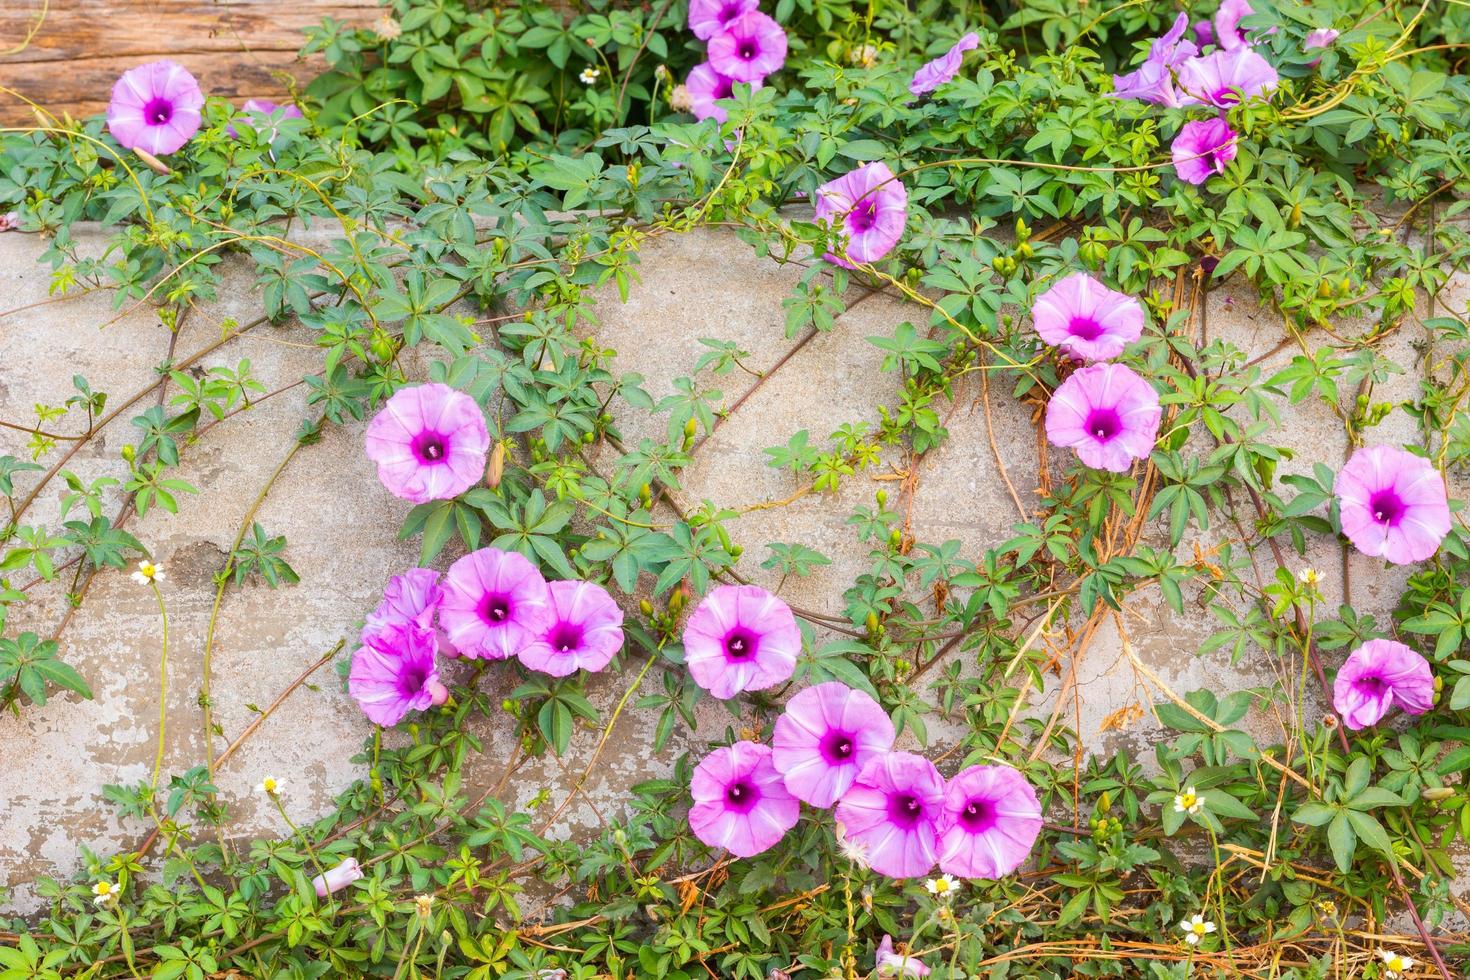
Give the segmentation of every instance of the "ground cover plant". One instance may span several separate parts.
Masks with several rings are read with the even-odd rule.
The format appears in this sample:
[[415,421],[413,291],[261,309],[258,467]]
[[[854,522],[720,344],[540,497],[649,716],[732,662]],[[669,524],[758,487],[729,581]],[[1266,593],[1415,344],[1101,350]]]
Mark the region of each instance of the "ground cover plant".
[[[28,442],[0,460],[0,619],[47,586],[72,600],[53,632],[0,631],[0,705],[19,718],[49,698],[93,695],[60,644],[95,575],[128,574],[157,601],[162,684],[168,680],[169,563],[129,530],[137,516],[194,505],[177,466],[208,433],[290,386],[307,388],[310,412],[261,491],[326,428],[352,426],[421,552],[332,653],[340,684],[377,727],[333,813],[314,822],[291,815],[291,774],[262,772],[258,789],[293,830],[284,840],[232,841],[214,769],[232,751],[211,720],[209,637],[198,719],[160,717],[151,777],[107,794],[143,830],[137,848],[89,857],[78,878],[34,883],[47,908],[0,931],[0,977],[1193,977],[1459,977],[1470,961],[1454,861],[1470,834],[1468,533],[1463,510],[1470,311],[1447,298],[1468,257],[1470,5],[1447,2],[975,4],[742,0],[498,7],[460,0],[396,1],[369,28],[327,20],[302,40],[327,66],[289,105],[230,105],[169,60],[140,64],[118,79],[106,117],[39,119],[0,138],[0,200],[7,229],[44,236],[54,292],[106,291],[120,310],[151,305],[167,330],[217,295],[226,254],[254,264],[262,315],[173,360],[139,393],[83,376],[30,419],[0,419]],[[946,411],[962,378],[1031,407],[1049,451],[1040,505],[979,551],[914,535],[907,482],[845,516],[871,563],[841,594],[840,617],[813,613],[749,581],[753,565],[799,580],[829,559],[804,543],[745,539],[737,511],[680,503],[681,470],[733,411],[749,354],[719,337],[659,401],[598,342],[594,296],[638,290],[640,246],[706,225],[730,228],[759,253],[804,269],[784,307],[793,346],[843,328],[842,313],[872,290],[903,298],[913,317],[872,343],[902,386],[878,416],[774,436],[767,454],[802,496],[848,488],[886,456],[912,468],[950,441]],[[1269,665],[1280,680],[1268,689],[1159,691],[1152,711],[1171,730],[1150,760],[1082,755],[1064,714],[1034,707],[1058,682],[1042,632],[1090,637],[1140,595],[1209,609],[1219,628],[1202,647]],[[595,839],[566,840],[555,828],[570,799],[520,813],[497,794],[531,758],[562,755],[586,779],[620,717],[656,714],[659,749],[695,738],[668,776],[638,785]],[[1326,603],[1305,548],[1324,540],[1411,572],[1390,619]],[[240,334],[293,317],[315,332],[321,362],[311,374],[268,387],[246,362],[189,372]],[[1291,356],[1279,370],[1200,330],[1204,297],[1229,279],[1251,286]],[[289,542],[254,520],[256,501],[216,579],[215,609],[242,588],[295,588]],[[1333,412],[1351,449],[1340,464],[1282,476],[1284,430],[1309,402]],[[464,789],[477,717],[510,714],[520,738],[500,780],[482,794]],[[68,464],[100,432],[123,432],[124,481],[85,481]],[[163,766],[167,725],[200,724],[206,756],[181,773]],[[589,675],[614,672],[627,686],[609,712],[585,696]],[[1245,732],[1247,712],[1277,706],[1274,745]],[[104,255],[78,248],[77,223],[100,222],[112,234]],[[1411,399],[1383,400],[1387,379],[1411,370],[1426,378]],[[493,704],[479,683],[490,672],[519,678],[514,698]],[[626,438],[620,418],[654,414],[666,436]],[[696,725],[695,708],[715,700],[730,707],[725,726]],[[1408,364],[1385,351],[1406,330],[1424,334]],[[60,493],[62,522],[38,522],[36,501]],[[559,898],[527,920],[525,896],[549,888]],[[304,223],[333,229],[325,246],[292,237]],[[600,732],[588,754],[569,755],[578,728]],[[935,719],[960,723],[957,741],[930,739]],[[1391,417],[1413,420],[1410,440],[1383,436]],[[432,353],[426,374],[405,371],[406,352]]]

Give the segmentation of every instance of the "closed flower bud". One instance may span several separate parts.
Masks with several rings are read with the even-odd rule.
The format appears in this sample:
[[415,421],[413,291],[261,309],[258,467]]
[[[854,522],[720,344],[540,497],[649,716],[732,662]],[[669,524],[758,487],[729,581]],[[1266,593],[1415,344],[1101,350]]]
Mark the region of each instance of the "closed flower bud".
[[642,599],[639,603],[640,612],[646,617],[652,617],[654,613],[654,609],[651,602],[647,599]]
[[506,456],[506,448],[504,442],[497,442],[493,448],[490,456],[485,479],[485,485],[491,489],[497,489],[503,478]]
[[1451,787],[1432,787],[1421,790],[1421,797],[1426,800],[1432,802],[1441,802],[1452,798],[1455,794],[1455,790]]
[[880,508],[886,507],[888,496],[886,489],[879,489],[876,494],[875,497],[877,503]]

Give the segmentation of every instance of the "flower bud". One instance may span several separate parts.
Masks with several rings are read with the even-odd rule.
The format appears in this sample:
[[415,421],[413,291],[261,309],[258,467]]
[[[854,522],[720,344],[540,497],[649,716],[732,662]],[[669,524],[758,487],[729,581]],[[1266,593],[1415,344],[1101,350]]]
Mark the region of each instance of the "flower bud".
[[495,443],[490,457],[485,478],[485,485],[491,489],[497,489],[503,477],[506,457],[506,447],[504,441]]

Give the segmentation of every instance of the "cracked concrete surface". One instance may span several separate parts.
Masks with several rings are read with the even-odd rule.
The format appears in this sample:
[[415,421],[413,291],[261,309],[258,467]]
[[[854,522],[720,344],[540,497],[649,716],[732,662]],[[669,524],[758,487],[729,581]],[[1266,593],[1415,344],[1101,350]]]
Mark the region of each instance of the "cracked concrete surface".
[[[147,778],[158,734],[159,621],[153,595],[116,570],[100,573],[61,638],[62,655],[93,684],[95,700],[64,696],[0,719],[0,884],[15,887],[10,911],[33,910],[32,877],[78,871],[81,845],[103,854],[136,845],[150,828],[119,817],[100,795],[104,785]],[[301,584],[274,591],[257,584],[227,591],[219,612],[212,672],[218,751],[303,671],[355,629],[391,574],[415,562],[418,544],[395,539],[408,505],[383,491],[361,450],[362,423],[329,429],[285,468],[255,517],[271,535],[284,535]],[[165,772],[181,772],[204,759],[198,692],[216,574],[253,502],[288,449],[308,407],[300,385],[224,422],[184,449],[181,476],[198,487],[173,516],[156,510],[128,526],[168,568],[169,682]],[[730,233],[701,231],[648,243],[629,303],[610,292],[599,303],[599,340],[619,352],[616,369],[640,371],[655,399],[672,391],[672,379],[692,372],[704,336],[738,342],[754,371],[768,371],[801,340],[785,338],[782,302],[802,270],[760,259]],[[796,478],[767,466],[764,450],[807,428],[816,443],[844,422],[877,421],[877,405],[895,401],[897,378],[881,371],[882,353],[862,338],[890,335],[904,319],[923,327],[925,311],[875,295],[853,305],[832,331],[807,340],[701,447],[684,477],[683,500],[741,508],[797,494]],[[5,233],[0,251],[8,282],[0,324],[0,419],[27,423],[34,404],[63,402],[77,373],[118,402],[149,385],[169,349],[169,333],[146,308],[117,314],[103,294],[49,302],[39,238]],[[1037,503],[1037,436],[1031,412],[998,387],[989,394],[989,423],[978,380],[970,377],[944,411],[951,440],[923,461],[912,513],[912,532],[922,541],[958,540],[971,561],[1008,536],[1020,516],[997,467],[992,435],[1023,507]],[[251,788],[267,773],[287,782],[287,806],[303,819],[320,815],[363,768],[350,762],[371,730],[327,665],[292,695],[221,768],[218,781],[235,836],[281,833],[280,817]],[[842,591],[867,567],[867,549],[844,520],[880,487],[896,488],[896,455],[851,479],[835,494],[802,494],[786,505],[749,511],[733,525],[744,576],[774,588],[776,576],[758,567],[770,542],[802,543],[830,557],[833,564],[784,583],[783,596],[805,609],[840,616]],[[1075,664],[1075,685],[1061,715],[1094,751],[1125,750],[1146,763],[1159,730],[1147,708],[1163,696],[1133,669],[1116,628],[1107,622]],[[1197,602],[1177,617],[1154,591],[1130,599],[1124,621],[1136,655],[1178,694],[1204,687],[1219,693],[1272,683],[1275,673],[1258,650],[1233,666],[1227,653],[1196,654],[1215,622]],[[722,729],[730,716],[706,701],[696,738],[651,754],[654,712],[626,712],[591,782],[555,828],[558,834],[588,833],[620,808],[628,785],[668,773],[681,750]],[[297,381],[320,361],[307,329],[291,324],[258,326],[200,361],[205,367],[248,359],[271,389]],[[1302,561],[1328,573],[1324,591],[1335,606],[1348,570],[1354,605],[1385,622],[1406,576],[1320,538]],[[176,360],[211,345],[228,319],[244,324],[259,314],[248,269],[229,259],[221,299],[188,318],[175,343]],[[1226,286],[1208,298],[1208,335],[1261,354],[1277,345],[1281,328],[1238,287]],[[1324,407],[1310,402],[1275,437],[1300,450],[1281,472],[1307,472],[1312,460],[1341,464],[1342,428]],[[583,731],[563,764],[547,757],[521,771],[506,793],[507,804],[525,808],[548,786],[558,803],[589,756],[596,733]],[[86,480],[122,473],[119,449],[133,438],[126,421],[156,401],[151,394],[78,452],[67,466]],[[39,583],[6,628],[51,634],[64,613],[63,588]],[[484,770],[498,772],[514,738],[507,718],[484,720]],[[62,489],[59,480],[44,491],[26,522],[56,526]],[[599,707],[617,702],[628,678],[605,674],[589,686]],[[728,406],[754,381],[738,371],[700,384],[721,389]],[[629,438],[662,433],[666,419],[630,416],[618,420]],[[1209,547],[1236,530],[1216,525],[1187,533],[1183,547]],[[485,681],[498,699],[519,683],[512,666],[488,670]],[[1412,397],[1419,379],[1400,375],[1379,390],[1379,400]],[[1379,432],[1384,439],[1408,436],[1413,421],[1398,409]],[[1400,363],[1412,364],[1413,327],[1406,327],[1390,346]],[[0,430],[0,454],[26,455],[24,434]],[[1262,713],[1249,726],[1264,740],[1280,738],[1278,721]],[[1033,710],[1046,715],[1060,685],[1054,677]],[[955,730],[936,720],[930,734],[941,747]],[[1266,359],[1265,373],[1290,360],[1290,348]],[[1049,638],[1070,670],[1067,636]],[[106,512],[115,514],[122,500],[109,491]]]

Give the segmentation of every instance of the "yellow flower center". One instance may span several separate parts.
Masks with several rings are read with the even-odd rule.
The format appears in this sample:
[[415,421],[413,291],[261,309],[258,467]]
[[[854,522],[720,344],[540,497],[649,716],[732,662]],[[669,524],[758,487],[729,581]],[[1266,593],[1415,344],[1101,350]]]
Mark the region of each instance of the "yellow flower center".
[[1395,955],[1389,958],[1386,962],[1388,969],[1395,971],[1402,971],[1407,969],[1407,965],[1403,957]]
[[1185,809],[1189,809],[1195,806],[1197,802],[1197,797],[1191,793],[1185,793],[1180,796],[1180,803]]
[[140,572],[146,577],[152,578],[156,572],[156,566],[149,562],[144,562],[140,564]]
[[1207,931],[1206,924],[1203,922],[1195,922],[1191,924],[1191,931],[1198,935],[1204,935]]
[[275,792],[277,784],[273,778],[268,778],[264,780],[263,784],[267,792]]
[[95,893],[100,896],[105,896],[111,893],[111,885],[107,882],[99,882],[94,888]]

